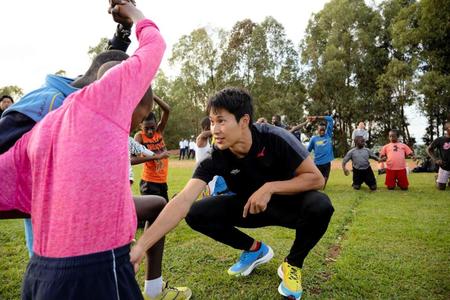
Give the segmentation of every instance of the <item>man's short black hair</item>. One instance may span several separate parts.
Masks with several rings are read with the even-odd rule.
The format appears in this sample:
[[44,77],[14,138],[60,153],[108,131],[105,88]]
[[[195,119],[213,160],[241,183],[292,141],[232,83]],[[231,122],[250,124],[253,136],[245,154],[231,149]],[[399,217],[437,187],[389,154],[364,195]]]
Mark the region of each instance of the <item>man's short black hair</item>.
[[14,102],[14,101],[12,97],[8,95],[3,95],[0,100],[0,102],[7,98],[9,98],[13,104]]
[[207,106],[207,111],[209,115],[211,111],[215,112],[220,109],[224,109],[234,115],[237,122],[246,114],[248,114],[250,118],[250,124],[254,123],[253,122],[253,101],[251,95],[245,90],[241,88],[229,87],[231,88],[226,88],[218,92],[209,99]]

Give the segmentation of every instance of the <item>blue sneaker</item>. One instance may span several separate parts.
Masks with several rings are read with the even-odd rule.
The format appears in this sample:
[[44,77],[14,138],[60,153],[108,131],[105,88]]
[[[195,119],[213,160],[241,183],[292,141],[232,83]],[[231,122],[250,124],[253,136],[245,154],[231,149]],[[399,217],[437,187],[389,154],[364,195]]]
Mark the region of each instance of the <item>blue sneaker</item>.
[[254,268],[261,264],[265,263],[271,260],[274,254],[272,249],[264,243],[261,243],[260,249],[256,251],[243,251],[238,261],[232,266],[228,270],[228,275],[239,276],[247,276],[252,272]]
[[285,261],[280,266],[277,271],[278,275],[282,280],[278,288],[279,293],[284,296],[288,299],[297,300],[301,299],[303,291],[301,282],[301,268],[296,267],[291,265]]

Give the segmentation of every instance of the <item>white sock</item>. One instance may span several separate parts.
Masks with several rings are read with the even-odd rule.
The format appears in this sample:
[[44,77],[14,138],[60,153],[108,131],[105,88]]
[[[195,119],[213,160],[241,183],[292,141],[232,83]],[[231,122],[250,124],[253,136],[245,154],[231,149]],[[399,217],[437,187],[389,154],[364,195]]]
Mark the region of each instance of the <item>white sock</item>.
[[155,297],[161,293],[163,284],[162,277],[160,277],[155,279],[149,280],[145,280],[144,290],[145,294],[146,294],[151,297]]

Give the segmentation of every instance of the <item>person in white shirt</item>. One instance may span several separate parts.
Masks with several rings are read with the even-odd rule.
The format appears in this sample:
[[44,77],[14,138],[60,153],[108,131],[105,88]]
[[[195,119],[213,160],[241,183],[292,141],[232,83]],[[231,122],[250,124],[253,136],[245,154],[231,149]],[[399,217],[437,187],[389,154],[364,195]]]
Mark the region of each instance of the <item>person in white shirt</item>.
[[355,146],[354,141],[356,136],[362,136],[365,142],[367,142],[369,138],[369,134],[365,127],[365,123],[360,121],[356,129],[353,131],[351,139],[352,139],[352,146]]
[[195,159],[196,149],[196,143],[192,140],[190,140],[188,146],[189,144],[189,148],[188,159],[191,158]]
[[183,159],[184,161],[185,156],[186,152],[185,154],[184,140],[180,140],[179,143],[179,160]]

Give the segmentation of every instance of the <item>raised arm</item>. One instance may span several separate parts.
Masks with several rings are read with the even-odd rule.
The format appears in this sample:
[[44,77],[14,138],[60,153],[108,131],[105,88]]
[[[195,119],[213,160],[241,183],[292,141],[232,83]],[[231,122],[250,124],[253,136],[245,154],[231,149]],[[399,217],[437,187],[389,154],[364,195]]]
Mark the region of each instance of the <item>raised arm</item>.
[[202,148],[206,146],[207,144],[208,139],[212,136],[212,134],[210,130],[206,130],[204,131],[203,131],[198,135],[196,139],[196,143],[197,147]]
[[149,20],[131,3],[124,1],[124,4],[116,5],[112,11],[113,16],[118,15],[122,17],[131,19],[136,25],[136,33],[139,43],[139,47],[132,56],[125,61],[106,72],[103,77],[80,91],[79,101],[82,102],[93,110],[100,113],[108,118],[119,127],[128,132],[130,127],[131,117],[133,110],[143,97],[146,92],[160,65],[165,49],[166,45],[155,24]]
[[157,126],[157,131],[161,133],[163,132],[167,124],[169,116],[170,110],[170,106],[158,96],[154,95],[153,98],[154,100],[159,106],[162,110],[162,114],[159,122]]
[[108,41],[107,50],[119,50],[125,52],[126,52],[128,48],[131,43],[130,37],[131,33],[132,23],[128,28],[127,26],[122,24],[118,24],[114,36],[109,40]]
[[309,120],[308,119],[303,122],[293,127],[288,131],[293,132],[294,132],[302,128],[307,124],[308,124]]

